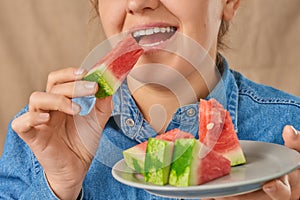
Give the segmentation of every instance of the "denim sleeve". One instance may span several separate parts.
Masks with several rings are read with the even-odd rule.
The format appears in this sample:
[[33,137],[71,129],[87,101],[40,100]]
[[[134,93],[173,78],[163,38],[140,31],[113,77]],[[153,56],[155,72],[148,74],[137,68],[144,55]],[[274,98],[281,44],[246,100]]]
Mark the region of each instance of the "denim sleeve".
[[34,155],[30,149],[26,144],[12,129],[10,124],[9,124],[7,136],[2,157],[0,159],[0,199],[29,199],[33,200],[38,199],[58,199],[52,191],[48,184],[42,168],[38,162]]

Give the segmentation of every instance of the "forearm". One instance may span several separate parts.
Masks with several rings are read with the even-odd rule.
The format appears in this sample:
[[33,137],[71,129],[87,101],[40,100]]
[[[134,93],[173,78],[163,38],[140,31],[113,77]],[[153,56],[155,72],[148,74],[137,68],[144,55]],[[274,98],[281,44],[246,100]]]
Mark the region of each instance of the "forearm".
[[7,137],[3,154],[0,160],[0,199],[58,199],[51,190],[46,180],[42,169],[38,162],[31,151],[28,147],[9,126],[8,129]]

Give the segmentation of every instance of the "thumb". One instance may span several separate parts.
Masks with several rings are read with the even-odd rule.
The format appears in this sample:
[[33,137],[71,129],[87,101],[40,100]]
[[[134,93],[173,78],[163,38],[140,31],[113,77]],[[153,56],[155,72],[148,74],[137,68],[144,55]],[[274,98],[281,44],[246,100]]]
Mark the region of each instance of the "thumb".
[[284,142],[285,146],[289,147],[289,148],[297,150],[299,153],[300,151],[300,132],[298,131],[292,126],[287,125],[287,126],[284,127],[282,135]]
[[113,97],[109,96],[104,98],[98,99],[96,100],[95,109],[96,113],[95,111],[100,127],[101,126],[103,129],[108,119],[111,115],[113,109],[113,105],[112,98]]

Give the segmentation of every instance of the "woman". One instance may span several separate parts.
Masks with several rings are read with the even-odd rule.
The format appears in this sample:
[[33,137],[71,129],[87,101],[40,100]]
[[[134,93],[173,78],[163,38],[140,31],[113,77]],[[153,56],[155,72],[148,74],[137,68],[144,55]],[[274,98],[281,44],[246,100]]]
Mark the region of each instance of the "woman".
[[[140,45],[146,47],[145,53],[139,60],[133,73],[124,83],[114,96],[97,100],[93,112],[87,116],[79,116],[80,106],[71,102],[72,98],[96,94],[98,87],[96,83],[81,81],[86,73],[83,69],[69,68],[53,72],[49,76],[45,92],[35,92],[31,95],[28,106],[12,121],[1,162],[0,181],[0,196],[4,198],[27,199],[74,199],[78,198],[89,199],[163,199],[141,190],[118,183],[111,175],[111,165],[120,158],[120,152],[116,152],[115,146],[121,149],[126,149],[156,134],[178,127],[195,135],[197,127],[189,125],[197,123],[196,113],[199,98],[215,97],[229,110],[240,139],[260,140],[278,143],[300,150],[294,140],[299,137],[291,126],[286,126],[281,137],[282,128],[286,125],[292,125],[300,130],[300,99],[271,88],[256,84],[246,79],[238,73],[229,70],[226,61],[217,51],[226,28],[239,6],[239,0],[191,0],[187,2],[179,0],[129,0],[125,1],[99,0],[96,4],[107,38],[123,33],[133,34]],[[300,172],[296,171],[290,174],[266,184],[262,190],[236,197],[234,199],[298,199],[300,195],[300,187],[297,181]],[[214,76],[206,76],[191,64],[195,61],[187,62],[175,53],[176,50],[164,51],[169,45],[182,48],[175,41],[181,35],[191,41],[195,41],[203,50],[199,59],[204,62],[208,68],[211,64],[207,59],[216,64],[222,79],[212,70],[208,72]],[[181,101],[177,95],[185,92],[186,88],[180,88],[175,94],[169,87],[179,81],[178,73],[190,87],[192,95]],[[162,69],[171,69],[171,73],[162,78],[169,80],[167,85],[160,85],[157,78]],[[155,105],[159,105],[158,114],[163,110],[163,120],[155,120]],[[220,81],[223,85],[221,97],[217,91]],[[142,82],[146,72],[152,79]],[[143,73],[139,73],[139,66],[143,66]],[[139,85],[135,87],[138,79]]]

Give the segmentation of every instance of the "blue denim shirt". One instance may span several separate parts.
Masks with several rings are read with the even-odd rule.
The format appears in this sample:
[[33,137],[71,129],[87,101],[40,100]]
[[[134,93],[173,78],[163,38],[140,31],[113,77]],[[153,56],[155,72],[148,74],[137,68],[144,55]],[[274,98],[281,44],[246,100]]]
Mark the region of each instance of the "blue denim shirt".
[[[267,86],[257,84],[247,79],[237,72],[228,69],[227,63],[225,61],[225,68],[222,75],[222,79],[207,98],[216,98],[230,112],[236,130],[240,139],[245,140],[255,140],[283,144],[282,134],[282,130],[285,125],[293,125],[295,128],[300,129],[300,98],[288,94]],[[123,200],[158,200],[165,199],[150,194],[143,190],[130,187],[120,183],[113,178],[111,172],[112,166],[121,159],[123,150],[156,135],[156,133],[144,119],[130,95],[125,82],[114,96],[114,103],[115,107],[112,116],[104,130],[97,152],[84,181],[83,188],[83,199]],[[0,161],[0,199],[57,199],[49,187],[41,166],[29,148],[18,136],[9,125],[7,137],[4,149],[3,155]],[[198,131],[198,103],[185,106],[178,109],[168,127],[168,131],[176,127],[196,135]],[[18,114],[19,115],[27,111],[27,107]]]

